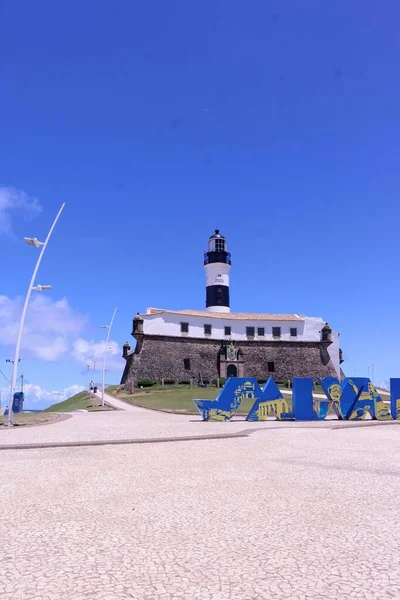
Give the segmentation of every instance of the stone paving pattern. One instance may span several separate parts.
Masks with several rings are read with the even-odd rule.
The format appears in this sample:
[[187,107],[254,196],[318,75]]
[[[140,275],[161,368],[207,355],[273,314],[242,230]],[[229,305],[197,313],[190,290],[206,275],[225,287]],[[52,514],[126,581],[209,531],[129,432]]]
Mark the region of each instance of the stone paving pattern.
[[[258,423],[248,424],[241,418],[232,423],[202,423],[200,416],[192,416],[173,414],[143,409],[106,395],[106,400],[122,410],[109,412],[81,413],[72,413],[72,417],[68,420],[44,426],[40,428],[34,427],[27,429],[20,428],[0,429],[0,445],[6,445],[30,443],[75,442],[103,440],[139,439],[143,438],[156,439],[161,437],[172,438],[179,436],[193,436],[207,434],[232,433],[243,431],[243,427],[257,428]],[[278,422],[270,422],[270,426],[276,426]]]
[[[0,451],[0,542],[0,600],[161,600],[340,599],[387,600],[400,597],[400,427],[396,424],[340,428],[293,426],[280,428],[260,423],[248,438],[133,445]],[[81,436],[90,428],[90,435],[105,435],[105,418],[114,439],[130,428],[143,437],[166,433],[183,435],[196,427],[210,433],[210,425],[188,417],[154,413],[133,407],[134,411],[76,415],[62,423],[21,431],[0,432],[0,440],[38,435],[58,428],[61,436]],[[245,427],[243,422],[216,425],[223,428]]]
[[[234,418],[231,423],[219,422],[202,423],[200,416],[167,413],[140,408],[111,396],[105,395],[105,400],[120,410],[109,412],[67,413],[73,417],[66,420],[40,427],[0,429],[0,447],[4,445],[39,443],[76,442],[81,443],[86,441],[173,438],[183,436],[201,436],[205,434],[222,434],[256,430],[260,428],[260,422],[247,422],[241,417]],[[336,418],[332,421],[303,423],[299,422],[284,423],[273,420],[262,423],[261,428],[298,428],[313,427],[320,428],[343,427],[354,427],[354,422],[339,422]],[[361,427],[369,423],[360,423]]]

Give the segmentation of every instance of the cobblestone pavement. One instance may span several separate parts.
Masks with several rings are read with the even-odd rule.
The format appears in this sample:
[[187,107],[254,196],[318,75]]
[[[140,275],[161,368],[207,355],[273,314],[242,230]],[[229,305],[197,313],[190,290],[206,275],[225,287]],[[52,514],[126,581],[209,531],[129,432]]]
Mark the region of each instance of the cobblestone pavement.
[[[200,416],[179,415],[150,410],[128,405],[126,410],[100,412],[72,413],[72,417],[64,421],[39,427],[0,429],[0,446],[5,445],[37,443],[77,442],[107,440],[145,439],[171,438],[179,436],[192,436],[208,434],[233,433],[241,431],[245,428],[253,429],[259,427],[258,423],[247,424],[242,418],[231,423],[203,423]],[[272,427],[278,422],[271,422]]]
[[400,428],[394,425],[337,429],[299,428],[257,430],[249,438],[157,444],[26,450],[10,450],[0,454],[0,541],[0,599],[5,600],[160,600],[341,599],[387,600],[400,597]]
[[[126,408],[126,410],[80,413],[68,413],[73,416],[65,420],[38,427],[31,427],[27,428],[19,427],[0,429],[0,447],[6,445],[19,445],[40,443],[45,444],[64,442],[83,443],[87,441],[107,441],[145,439],[173,438],[183,436],[202,436],[207,435],[234,434],[246,430],[250,432],[262,428],[307,428],[356,427],[369,426],[371,422],[359,423],[340,421],[336,419],[330,421],[309,423],[296,422],[284,423],[273,420],[261,423],[253,422],[246,422],[243,417],[235,418],[231,423],[217,422],[202,423],[200,416],[172,414],[140,408],[106,396],[106,399],[119,404],[118,408]],[[373,425],[379,427],[388,425],[374,422]],[[396,421],[389,424],[396,427]]]

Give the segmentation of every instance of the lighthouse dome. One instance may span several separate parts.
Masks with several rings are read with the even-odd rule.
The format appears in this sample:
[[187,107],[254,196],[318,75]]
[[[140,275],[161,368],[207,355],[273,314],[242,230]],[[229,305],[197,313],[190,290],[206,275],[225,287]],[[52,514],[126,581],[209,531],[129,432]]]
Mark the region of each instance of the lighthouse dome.
[[215,233],[209,238],[208,243],[208,252],[227,252],[227,247],[226,238],[222,235],[220,233],[219,229],[215,229]]

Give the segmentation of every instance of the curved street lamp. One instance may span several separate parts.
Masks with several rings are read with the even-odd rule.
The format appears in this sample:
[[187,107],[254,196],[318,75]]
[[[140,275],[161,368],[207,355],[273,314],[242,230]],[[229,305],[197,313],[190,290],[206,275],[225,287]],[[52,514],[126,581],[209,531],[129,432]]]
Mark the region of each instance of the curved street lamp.
[[44,242],[40,242],[37,238],[29,238],[25,237],[24,239],[27,244],[41,249],[39,256],[37,261],[30,281],[25,300],[20,321],[19,326],[14,357],[12,375],[10,393],[10,400],[8,414],[8,427],[11,427],[13,423],[13,413],[12,409],[13,401],[13,395],[17,377],[17,372],[22,335],[26,314],[32,290],[39,291],[43,291],[51,289],[51,286],[47,285],[34,285],[37,273],[39,268],[45,251],[56,224],[65,206],[65,203],[63,203],[52,225]]

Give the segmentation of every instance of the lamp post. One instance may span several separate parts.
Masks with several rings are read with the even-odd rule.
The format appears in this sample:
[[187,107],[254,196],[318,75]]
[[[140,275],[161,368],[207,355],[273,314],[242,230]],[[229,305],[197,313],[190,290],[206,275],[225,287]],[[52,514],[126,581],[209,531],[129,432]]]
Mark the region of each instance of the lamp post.
[[92,360],[93,364],[93,383],[94,387],[96,385],[95,378],[96,366],[97,360]]
[[106,344],[103,357],[102,381],[102,407],[104,407],[104,396],[105,378],[106,356],[107,352],[110,348],[108,345],[112,326],[115,316],[117,309],[117,307],[115,307],[110,323],[107,325],[102,326],[102,328],[106,328],[107,330]]
[[88,381],[90,368],[90,364],[87,364],[86,367],[87,370],[86,379],[88,382],[88,391],[90,391],[90,381]]
[[10,391],[10,402],[8,414],[8,427],[11,427],[13,422],[12,418],[13,414],[12,410],[14,389],[16,384],[18,363],[23,329],[27,310],[32,290],[42,291],[51,289],[51,286],[45,285],[34,285],[36,277],[38,271],[45,251],[56,224],[65,206],[64,202],[55,218],[44,242],[40,242],[37,238],[24,238],[26,243],[37,248],[41,248],[41,250],[30,280],[25,300],[19,325],[15,350]]

